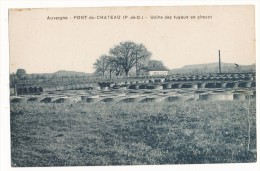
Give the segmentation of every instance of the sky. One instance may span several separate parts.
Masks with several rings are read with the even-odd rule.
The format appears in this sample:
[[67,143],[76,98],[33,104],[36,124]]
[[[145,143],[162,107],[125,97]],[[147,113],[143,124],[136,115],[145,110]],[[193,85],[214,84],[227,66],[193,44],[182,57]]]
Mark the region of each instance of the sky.
[[[187,65],[218,62],[218,50],[221,50],[221,58],[222,62],[231,63],[237,63],[243,65],[249,65],[255,63],[255,31],[254,6],[178,6],[174,7],[128,7],[84,8],[74,8],[24,9],[13,9],[9,11],[10,72],[14,72],[19,68],[23,68],[29,73],[51,73],[60,70],[77,71],[90,73],[94,72],[93,64],[100,55],[109,53],[109,49],[124,41],[132,41],[138,43],[143,43],[152,54],[151,59],[163,61],[164,65],[170,69],[178,68]],[[116,16],[120,16],[120,19],[103,19],[111,15]],[[52,17],[67,17],[67,19],[59,20],[51,20]],[[129,19],[131,15],[143,17],[143,19]],[[151,19],[151,16],[159,16],[164,19]],[[177,19],[181,16],[188,16],[188,19]],[[207,16],[207,19],[201,19],[201,16]],[[89,19],[90,15],[96,19]],[[123,16],[129,16],[124,20]],[[191,19],[192,15],[196,19]]]

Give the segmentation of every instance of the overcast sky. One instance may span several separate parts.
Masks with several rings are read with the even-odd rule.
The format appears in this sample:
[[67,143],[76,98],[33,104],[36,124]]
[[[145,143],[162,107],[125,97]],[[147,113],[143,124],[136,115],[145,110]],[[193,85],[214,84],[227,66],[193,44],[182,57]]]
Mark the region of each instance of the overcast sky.
[[[244,64],[246,65],[255,63],[255,45],[254,6],[201,6],[199,7],[169,7],[107,8],[83,8],[49,9],[13,10],[9,11],[10,49],[10,72],[15,72],[18,68],[22,68],[26,69],[27,73],[48,73],[60,70],[80,71],[89,73],[94,71],[93,64],[98,57],[103,54],[108,54],[110,48],[122,41],[133,41],[137,43],[143,43],[152,54],[152,59],[157,60],[161,60],[169,69],[179,68],[185,65],[218,62],[218,50],[221,49],[221,54],[222,62]],[[110,15],[120,15],[121,19],[74,19],[74,16],[86,16],[103,17]],[[172,18],[175,16],[195,16],[197,19],[186,19],[180,20]],[[124,15],[131,16],[143,16],[145,19],[122,19]],[[151,19],[150,16],[171,16],[172,19]],[[47,17],[68,17],[68,20],[48,20]],[[198,19],[200,15],[205,16],[209,16],[208,19]]]

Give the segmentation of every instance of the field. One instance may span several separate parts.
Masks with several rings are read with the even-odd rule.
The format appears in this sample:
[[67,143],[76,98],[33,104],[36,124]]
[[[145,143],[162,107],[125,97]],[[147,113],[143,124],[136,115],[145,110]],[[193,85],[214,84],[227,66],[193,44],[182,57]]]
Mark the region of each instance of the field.
[[93,104],[82,102],[70,104],[64,103],[25,103],[11,103],[11,126],[12,166],[16,167],[35,166],[70,166],[103,165],[128,165],[151,164],[183,164],[206,163],[239,163],[256,162],[256,100],[248,100],[226,101],[203,101],[147,103],[123,103],[119,105],[116,103],[97,103]]

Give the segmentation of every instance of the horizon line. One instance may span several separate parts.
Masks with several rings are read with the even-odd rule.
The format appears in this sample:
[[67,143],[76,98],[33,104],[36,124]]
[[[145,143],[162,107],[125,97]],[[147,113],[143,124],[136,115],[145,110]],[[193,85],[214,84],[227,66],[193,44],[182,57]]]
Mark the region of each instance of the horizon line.
[[[38,72],[26,73],[29,74],[52,74],[59,71],[75,72],[80,72],[84,74],[92,74],[95,72],[91,72],[81,71],[73,70],[59,69],[59,70],[51,72]],[[182,67],[176,68],[172,68],[168,70],[181,69],[186,66],[201,65],[210,64],[219,63],[217,62],[213,62],[209,63],[198,63],[194,64],[184,65]],[[256,65],[256,63],[254,63],[246,65],[241,64],[237,63],[236,64],[237,64],[242,65],[240,66],[245,66]],[[220,63],[227,64],[234,64],[234,63],[230,63],[222,62]],[[14,73],[18,70],[16,69],[17,70],[12,72],[10,71],[9,70],[9,74]],[[17,68],[20,69],[25,69],[26,72],[26,69],[24,68]]]

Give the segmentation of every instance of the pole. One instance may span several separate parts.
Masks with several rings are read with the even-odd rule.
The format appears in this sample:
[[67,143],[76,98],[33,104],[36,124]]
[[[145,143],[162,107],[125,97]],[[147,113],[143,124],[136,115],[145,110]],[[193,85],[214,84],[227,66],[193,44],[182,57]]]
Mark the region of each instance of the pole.
[[219,74],[221,74],[221,63],[220,50],[219,51]]
[[136,53],[136,77],[138,77],[138,73],[137,64],[137,51]]

